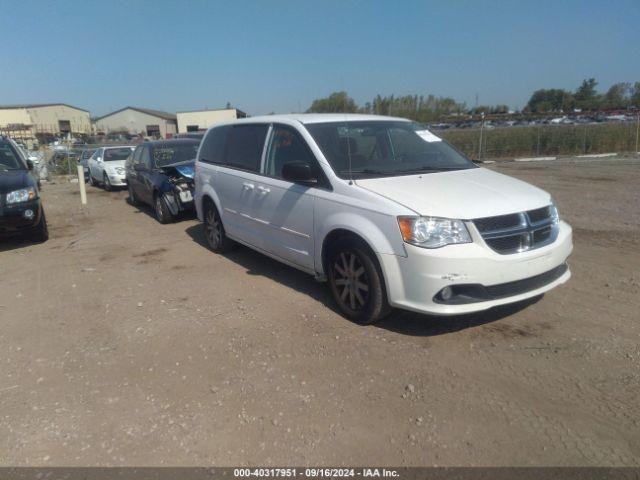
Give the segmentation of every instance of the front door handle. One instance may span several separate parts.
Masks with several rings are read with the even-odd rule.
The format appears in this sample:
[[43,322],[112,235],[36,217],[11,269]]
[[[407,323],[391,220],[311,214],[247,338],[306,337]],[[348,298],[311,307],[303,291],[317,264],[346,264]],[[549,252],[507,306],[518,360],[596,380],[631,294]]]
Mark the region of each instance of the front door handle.
[[253,190],[254,188],[254,184],[246,182],[244,183],[243,184],[243,189],[246,190]]

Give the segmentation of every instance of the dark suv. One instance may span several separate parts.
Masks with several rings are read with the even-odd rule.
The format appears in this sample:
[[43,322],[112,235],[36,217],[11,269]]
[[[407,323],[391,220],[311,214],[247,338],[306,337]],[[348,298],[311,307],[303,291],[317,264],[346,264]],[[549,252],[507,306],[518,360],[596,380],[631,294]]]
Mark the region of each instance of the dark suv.
[[9,138],[0,136],[0,236],[25,234],[38,241],[46,241],[48,237],[48,231],[45,216],[40,197],[37,180],[31,174],[33,164],[22,156],[15,144]]

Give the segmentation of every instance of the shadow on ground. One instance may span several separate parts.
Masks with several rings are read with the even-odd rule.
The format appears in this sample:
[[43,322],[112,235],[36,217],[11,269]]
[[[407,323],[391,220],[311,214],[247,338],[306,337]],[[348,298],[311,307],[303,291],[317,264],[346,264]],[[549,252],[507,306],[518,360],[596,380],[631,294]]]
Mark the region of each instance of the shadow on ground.
[[[512,315],[539,301],[542,295],[528,300],[495,308],[479,313],[445,317],[428,315],[405,311],[396,311],[382,321],[371,327],[378,328],[409,336],[435,336],[451,333],[497,321]],[[328,289],[325,285],[314,280],[311,276],[243,246],[239,245],[234,250],[221,255],[246,269],[248,275],[264,276],[287,287],[309,296],[333,311],[339,313]],[[192,240],[208,250],[201,225],[192,225],[185,230]]]
[[[124,199],[124,202],[131,207],[136,209],[134,213],[141,213],[146,215],[152,219],[157,222],[155,211],[152,206],[145,203],[139,201],[137,205],[133,205],[127,195]],[[187,211],[181,212],[175,217],[171,223],[178,223],[184,220],[192,220],[196,218],[195,210],[191,211]]]
[[31,247],[45,243],[32,240],[27,236],[7,236],[5,237],[0,237],[0,252],[10,251],[18,249]]

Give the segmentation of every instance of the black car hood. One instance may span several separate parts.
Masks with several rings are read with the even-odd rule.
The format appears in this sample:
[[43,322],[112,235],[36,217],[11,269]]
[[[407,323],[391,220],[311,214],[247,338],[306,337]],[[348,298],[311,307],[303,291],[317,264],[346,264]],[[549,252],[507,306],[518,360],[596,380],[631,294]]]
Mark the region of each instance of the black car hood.
[[35,187],[36,182],[27,170],[10,170],[8,171],[0,171],[0,193],[7,193],[19,189],[30,187],[30,186]]

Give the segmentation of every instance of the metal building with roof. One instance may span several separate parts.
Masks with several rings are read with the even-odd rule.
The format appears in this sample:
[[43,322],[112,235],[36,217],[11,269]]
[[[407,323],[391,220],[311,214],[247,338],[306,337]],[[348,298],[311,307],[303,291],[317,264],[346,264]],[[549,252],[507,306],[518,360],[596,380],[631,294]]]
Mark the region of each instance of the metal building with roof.
[[224,109],[214,109],[177,112],[177,116],[178,132],[181,133],[202,131],[217,123],[247,117],[247,113],[235,108],[226,108]]
[[48,103],[41,104],[0,105],[0,131],[9,132],[14,138],[33,139],[38,133],[56,135],[77,134],[91,134],[91,123],[89,111],[63,103]]
[[115,132],[126,132],[132,134],[141,134],[146,137],[167,138],[177,133],[177,126],[176,115],[171,113],[151,109],[128,106],[98,118],[94,120],[95,125],[98,132],[106,133]]

